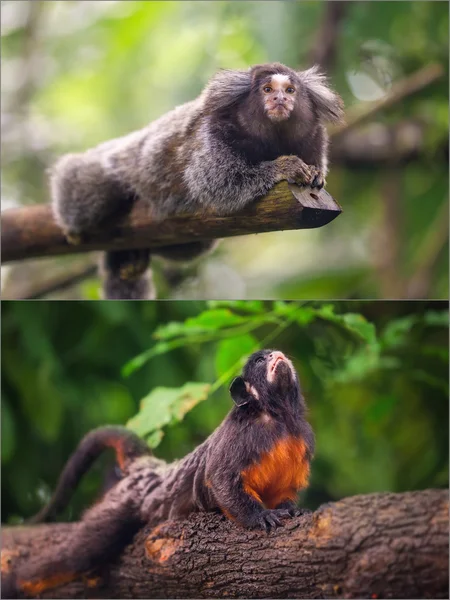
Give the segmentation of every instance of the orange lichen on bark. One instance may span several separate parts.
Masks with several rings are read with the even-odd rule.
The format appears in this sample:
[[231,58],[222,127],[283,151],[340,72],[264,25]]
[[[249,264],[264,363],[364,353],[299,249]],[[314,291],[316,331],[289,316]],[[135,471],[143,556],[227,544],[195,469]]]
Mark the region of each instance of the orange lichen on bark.
[[270,451],[263,453],[258,462],[251,465],[241,473],[244,491],[268,508],[274,508],[283,501],[295,499],[299,490],[307,486],[310,471],[309,462],[306,458],[306,446],[303,440],[289,436],[278,441]]
[[73,573],[61,573],[41,580],[31,581],[18,581],[19,588],[29,596],[35,596],[45,591],[59,586],[64,584],[69,583],[77,578],[79,574]]
[[308,537],[313,538],[316,546],[319,547],[325,545],[337,535],[336,531],[332,527],[332,510],[326,510],[322,512],[315,513],[313,519],[313,525],[309,531]]
[[161,538],[153,540],[146,539],[145,546],[147,557],[158,563],[164,563],[173,555],[182,544],[182,540],[178,540],[171,538]]
[[4,573],[9,573],[11,570],[11,565],[13,561],[13,559],[19,556],[21,554],[17,551],[9,550],[2,550],[1,553],[1,572]]
[[92,576],[88,577],[84,577],[84,583],[85,583],[87,587],[92,588],[98,587],[101,583],[102,581],[101,577],[97,576]]

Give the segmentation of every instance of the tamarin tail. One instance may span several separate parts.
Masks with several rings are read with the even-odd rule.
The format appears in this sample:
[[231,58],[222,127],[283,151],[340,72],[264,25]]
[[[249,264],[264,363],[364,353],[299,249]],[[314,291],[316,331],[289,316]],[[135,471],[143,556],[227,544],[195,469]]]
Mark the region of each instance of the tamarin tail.
[[[103,292],[106,299],[155,299],[150,266],[151,258],[150,249],[135,249],[133,250],[121,250],[107,252],[104,257],[102,266],[103,278]],[[180,244],[174,244],[153,249],[152,253],[171,261],[180,262],[190,261],[204,254],[212,251],[217,245],[217,240],[204,240]]]
[[140,456],[151,453],[146,443],[134,433],[123,427],[107,426],[98,428],[88,433],[82,440],[66,464],[60,477],[54,493],[48,504],[32,518],[27,523],[39,523],[51,520],[67,506],[81,478],[90,468],[94,462],[105,449],[113,448],[116,454],[116,460],[121,470],[126,472],[131,462]]
[[154,295],[151,277],[151,272],[149,268],[150,262],[150,251],[147,249],[136,249],[132,250],[120,250],[107,252],[104,257],[102,270],[104,279],[103,284],[103,289],[105,298],[110,299],[152,299]]

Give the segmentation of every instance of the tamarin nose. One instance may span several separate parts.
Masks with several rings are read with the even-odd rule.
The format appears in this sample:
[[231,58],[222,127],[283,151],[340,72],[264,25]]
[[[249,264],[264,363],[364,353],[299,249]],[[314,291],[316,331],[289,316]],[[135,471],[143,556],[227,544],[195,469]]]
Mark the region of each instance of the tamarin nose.
[[283,353],[279,351],[275,351],[271,353],[270,352],[269,359],[270,361],[277,358],[284,359],[285,359],[285,357]]
[[275,100],[279,101],[283,101],[283,103],[286,99],[283,94],[282,92],[278,92],[275,96]]

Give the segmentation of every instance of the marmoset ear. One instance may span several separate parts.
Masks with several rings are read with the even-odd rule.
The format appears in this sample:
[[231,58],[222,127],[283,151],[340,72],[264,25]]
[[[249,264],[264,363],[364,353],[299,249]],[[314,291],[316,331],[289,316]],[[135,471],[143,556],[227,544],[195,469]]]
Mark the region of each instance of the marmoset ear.
[[242,406],[247,404],[254,398],[248,393],[246,384],[243,378],[239,376],[234,379],[231,384],[229,389],[231,396],[233,400],[237,406]]
[[228,70],[222,69],[216,75],[212,77],[202,94],[204,98],[204,107],[207,112],[226,109],[238,103],[250,92],[251,86],[251,76],[249,71],[235,70]]
[[297,76],[301,84],[309,94],[311,101],[317,112],[320,119],[326,122],[337,123],[342,123],[344,119],[344,105],[341,97],[329,87],[326,77],[319,69],[318,66],[314,66],[304,71],[297,72]]

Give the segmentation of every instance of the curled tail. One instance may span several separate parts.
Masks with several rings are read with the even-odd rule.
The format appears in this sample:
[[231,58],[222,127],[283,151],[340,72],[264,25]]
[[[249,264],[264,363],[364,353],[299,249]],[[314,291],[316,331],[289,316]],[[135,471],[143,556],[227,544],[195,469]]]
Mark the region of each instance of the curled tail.
[[115,450],[117,463],[121,469],[126,472],[130,464],[138,457],[150,453],[150,449],[144,441],[135,434],[123,427],[108,426],[96,429],[88,433],[82,440],[66,464],[60,477],[54,494],[46,506],[27,522],[30,523],[38,523],[51,520],[66,507],[81,478],[89,469],[101,453],[109,447]]

